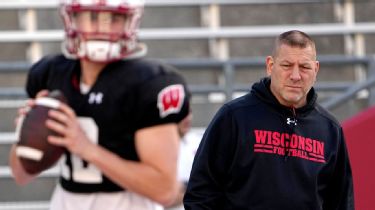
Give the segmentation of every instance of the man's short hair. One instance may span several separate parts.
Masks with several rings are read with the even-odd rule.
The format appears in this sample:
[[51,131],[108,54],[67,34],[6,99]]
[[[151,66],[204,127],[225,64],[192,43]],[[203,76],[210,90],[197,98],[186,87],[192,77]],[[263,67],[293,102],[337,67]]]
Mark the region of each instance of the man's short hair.
[[292,30],[283,33],[279,35],[275,41],[275,44],[273,52],[273,56],[276,57],[278,53],[280,46],[284,44],[291,47],[296,47],[301,48],[312,47],[312,49],[316,52],[315,43],[311,37],[305,33],[301,31],[296,30]]

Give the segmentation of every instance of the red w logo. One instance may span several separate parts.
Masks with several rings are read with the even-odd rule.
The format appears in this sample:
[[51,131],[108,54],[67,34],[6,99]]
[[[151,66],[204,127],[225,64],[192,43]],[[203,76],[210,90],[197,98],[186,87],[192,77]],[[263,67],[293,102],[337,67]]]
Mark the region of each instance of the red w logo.
[[181,84],[177,84],[175,85],[171,85],[166,87],[158,93],[158,101],[157,105],[159,109],[160,117],[163,118],[170,114],[175,113],[179,113],[183,104],[183,103],[185,96],[184,89],[182,85]]

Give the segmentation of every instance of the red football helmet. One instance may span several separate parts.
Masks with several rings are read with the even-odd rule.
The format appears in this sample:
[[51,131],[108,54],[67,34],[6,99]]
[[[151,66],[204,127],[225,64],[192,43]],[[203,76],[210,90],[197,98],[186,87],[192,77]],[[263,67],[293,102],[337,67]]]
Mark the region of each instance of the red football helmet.
[[143,11],[144,5],[144,0],[61,0],[61,13],[65,27],[65,40],[62,47],[66,57],[73,58],[81,58],[90,60],[96,62],[109,62],[132,56],[137,50],[138,45],[137,38],[137,31]]

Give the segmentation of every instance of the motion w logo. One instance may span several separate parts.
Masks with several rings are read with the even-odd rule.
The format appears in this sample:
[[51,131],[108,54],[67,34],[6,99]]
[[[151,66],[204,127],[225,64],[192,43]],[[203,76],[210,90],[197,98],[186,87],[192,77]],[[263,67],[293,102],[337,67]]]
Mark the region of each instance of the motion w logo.
[[165,88],[159,92],[158,97],[158,101],[157,105],[159,109],[160,118],[161,117],[163,118],[170,114],[180,112],[181,108],[182,107],[185,95],[183,86],[179,84],[175,84],[177,85],[171,85]]

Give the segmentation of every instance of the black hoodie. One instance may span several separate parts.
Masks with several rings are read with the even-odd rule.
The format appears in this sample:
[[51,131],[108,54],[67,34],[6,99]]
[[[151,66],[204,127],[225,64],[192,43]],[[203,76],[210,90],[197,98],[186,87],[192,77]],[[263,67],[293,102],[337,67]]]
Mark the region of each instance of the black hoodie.
[[270,91],[270,78],[265,78],[253,85],[251,92],[224,105],[218,112],[206,130],[196,155],[184,200],[186,210],[212,209],[237,210],[247,209],[252,210],[332,210],[341,209],[349,210],[354,209],[354,200],[351,170],[347,151],[341,126],[329,113],[316,103],[317,96],[313,88],[309,91],[306,105],[297,109],[281,105]]

